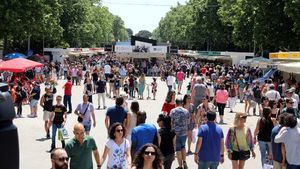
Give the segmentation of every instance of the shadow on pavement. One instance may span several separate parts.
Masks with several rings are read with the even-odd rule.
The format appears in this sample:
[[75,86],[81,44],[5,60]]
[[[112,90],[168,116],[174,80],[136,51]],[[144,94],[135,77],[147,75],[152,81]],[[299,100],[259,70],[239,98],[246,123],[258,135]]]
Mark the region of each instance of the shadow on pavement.
[[50,139],[46,138],[39,138],[35,140],[38,141],[43,142]]

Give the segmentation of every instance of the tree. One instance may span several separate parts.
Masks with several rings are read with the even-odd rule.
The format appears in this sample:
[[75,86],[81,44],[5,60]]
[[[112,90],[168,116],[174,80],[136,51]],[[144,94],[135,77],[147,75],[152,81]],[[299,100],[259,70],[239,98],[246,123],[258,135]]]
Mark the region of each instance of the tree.
[[152,37],[152,33],[147,30],[141,30],[136,34],[134,35],[136,36],[145,38],[149,38],[148,39]]
[[40,45],[43,40],[43,37],[47,36],[51,36],[52,41],[55,42],[59,41],[60,37],[61,37],[62,29],[59,24],[60,6],[57,0],[47,0],[33,1],[29,3],[25,1],[13,1],[5,0],[0,2],[0,38],[4,38],[4,53],[12,51],[23,51],[23,52],[27,50],[27,39],[38,43],[30,43],[36,45],[36,44]]
[[128,34],[124,26],[124,21],[118,16],[114,16],[112,28],[112,31],[114,36],[114,40],[117,41],[123,41],[128,40]]
[[132,29],[128,28],[126,28],[126,30],[128,34],[129,38],[130,37],[134,34],[133,33]]
[[285,0],[267,0],[263,1],[257,0],[246,0],[232,1],[220,0],[221,7],[219,13],[222,18],[223,22],[228,23],[233,27],[233,38],[235,43],[240,46],[251,46],[256,45],[260,51],[267,50],[273,51],[284,50],[297,50],[297,43],[296,34],[293,28],[294,23],[291,17],[288,16],[284,11],[286,4]]

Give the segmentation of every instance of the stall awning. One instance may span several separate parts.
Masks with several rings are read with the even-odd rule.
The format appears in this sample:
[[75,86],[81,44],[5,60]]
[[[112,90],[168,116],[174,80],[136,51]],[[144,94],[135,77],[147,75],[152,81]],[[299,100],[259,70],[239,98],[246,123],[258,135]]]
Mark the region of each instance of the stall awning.
[[291,73],[300,74],[300,62],[291,62],[293,63],[280,64],[277,66],[278,70],[285,72]]
[[36,67],[41,67],[44,65],[41,63],[37,62],[22,58],[16,58],[18,59],[13,59],[8,61],[4,61],[0,63],[0,70],[4,71],[17,72],[26,72],[28,70],[32,69]]
[[270,53],[269,56],[270,59],[285,60],[299,60],[300,58],[300,52],[280,52],[276,53]]

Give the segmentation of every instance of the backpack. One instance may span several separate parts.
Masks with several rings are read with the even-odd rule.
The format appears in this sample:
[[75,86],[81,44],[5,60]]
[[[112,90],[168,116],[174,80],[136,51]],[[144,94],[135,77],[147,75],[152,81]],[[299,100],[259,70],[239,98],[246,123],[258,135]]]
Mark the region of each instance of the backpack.
[[26,98],[27,98],[27,94],[25,90],[23,88],[21,91],[21,96],[22,100]]
[[55,94],[57,93],[57,89],[53,86],[52,93]]

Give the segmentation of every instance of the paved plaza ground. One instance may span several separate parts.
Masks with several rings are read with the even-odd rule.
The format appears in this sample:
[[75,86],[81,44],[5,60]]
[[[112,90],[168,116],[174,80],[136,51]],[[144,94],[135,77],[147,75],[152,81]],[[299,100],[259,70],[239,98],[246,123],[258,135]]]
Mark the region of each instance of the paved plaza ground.
[[[50,155],[47,151],[50,149],[51,139],[45,139],[44,123],[42,117],[42,108],[39,106],[38,114],[38,118],[29,118],[25,117],[30,113],[29,105],[25,105],[23,108],[23,114],[24,118],[15,119],[14,122],[18,128],[20,151],[20,169],[45,169],[51,167]],[[141,110],[145,110],[147,113],[147,122],[155,124],[157,127],[156,120],[161,111],[167,91],[166,83],[158,80],[158,95],[156,100],[139,100]],[[106,129],[104,123],[105,114],[106,110],[95,110],[97,126],[91,129],[91,135],[95,138],[100,154],[102,155],[107,138]],[[73,92],[72,98],[73,110],[76,108],[77,104],[82,102],[83,86],[73,86],[72,92]],[[245,169],[257,169],[261,168],[260,163],[260,154],[258,149],[258,145],[255,146],[255,151],[257,155],[256,159],[251,159],[246,162]],[[233,121],[234,113],[229,113],[229,109],[226,108],[224,120],[226,124],[222,126],[225,137],[229,128]],[[73,113],[68,115],[66,127],[71,137],[73,137],[72,129],[74,124],[77,122],[77,116]],[[250,116],[247,120],[247,124],[251,129],[253,133],[255,126],[258,117]],[[187,162],[190,169],[196,169],[197,166],[193,159],[193,155],[187,156]],[[218,167],[221,169],[231,169],[231,162],[225,155],[225,162]],[[63,91],[62,87],[66,80],[58,80],[57,94],[63,95]],[[244,104],[237,103],[235,111],[244,111]],[[107,99],[107,106],[113,106],[115,101],[111,99]],[[97,96],[93,95],[94,107],[98,107],[97,102]],[[182,94],[186,92],[187,81],[185,81]],[[178,167],[177,161],[174,161],[172,169]],[[153,79],[147,78],[145,83],[151,83]],[[44,93],[44,86],[41,84],[42,94]],[[144,95],[145,99],[147,96],[147,90],[145,90]],[[61,146],[60,142],[56,142],[57,146]],[[192,149],[194,151],[195,144]],[[131,101],[129,101],[130,106]]]

